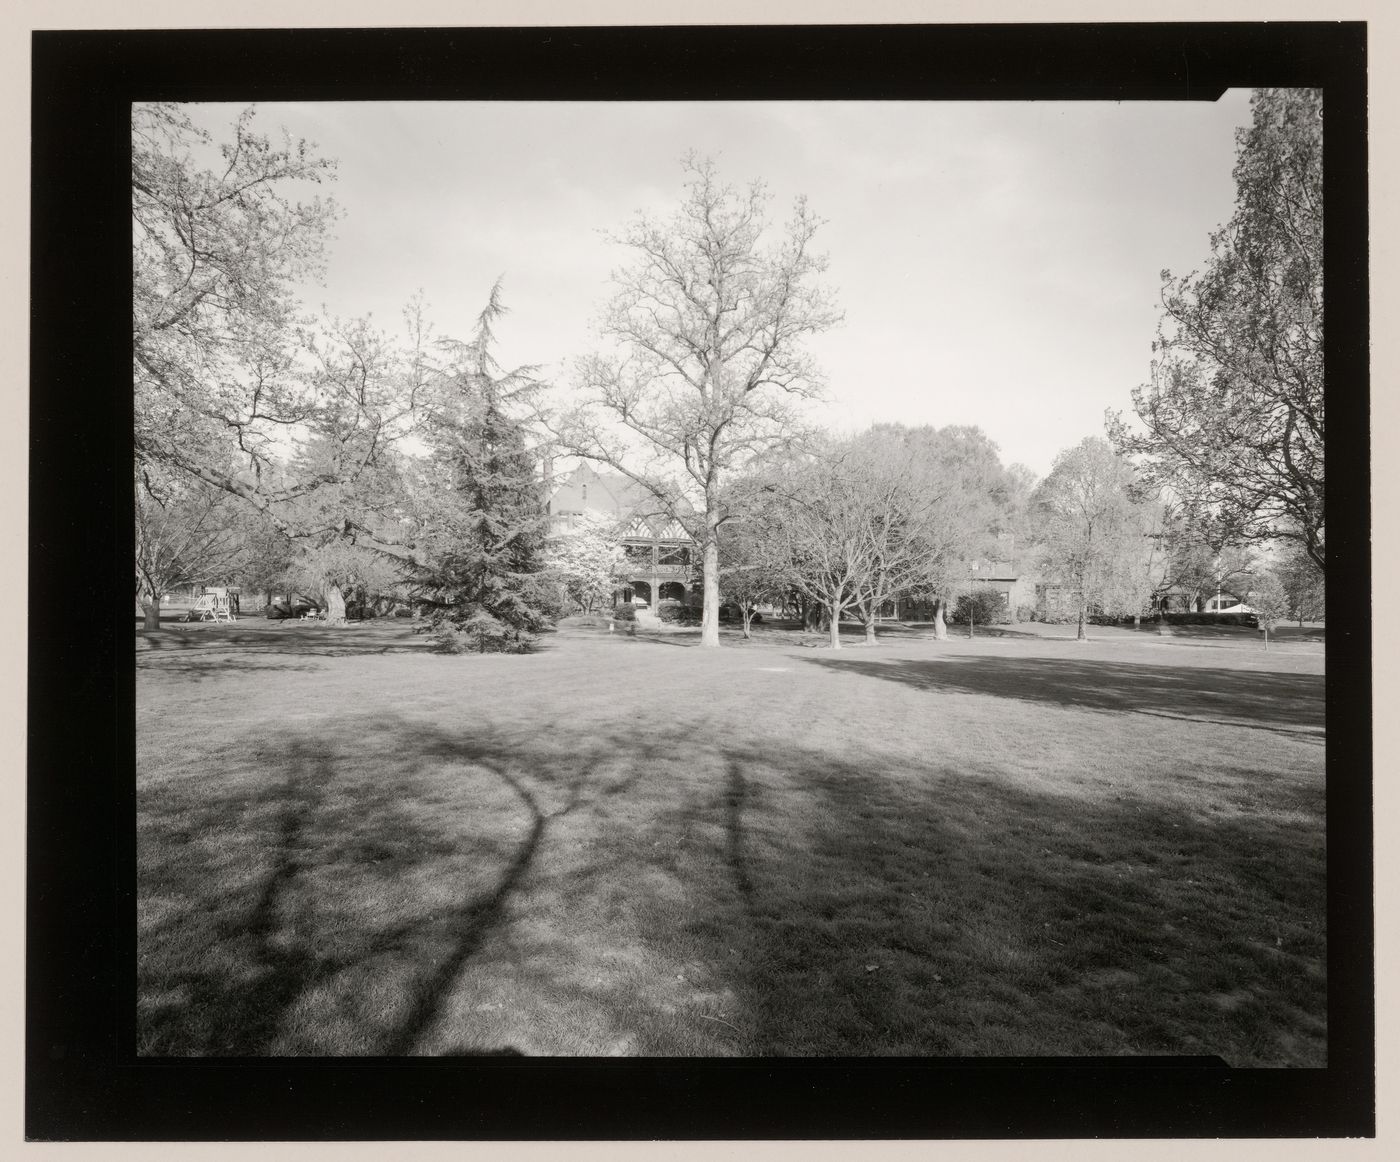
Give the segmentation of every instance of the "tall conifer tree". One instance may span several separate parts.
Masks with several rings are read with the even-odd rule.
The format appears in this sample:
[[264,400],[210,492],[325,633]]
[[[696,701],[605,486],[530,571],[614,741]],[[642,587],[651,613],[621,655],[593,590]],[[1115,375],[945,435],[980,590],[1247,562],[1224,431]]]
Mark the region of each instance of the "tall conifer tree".
[[429,623],[443,648],[456,652],[525,651],[557,615],[557,600],[543,561],[548,527],[543,486],[527,429],[517,413],[538,388],[527,368],[504,374],[491,356],[491,323],[503,313],[497,286],[479,320],[473,342],[453,345],[454,364],[430,426],[433,444],[432,471],[437,488],[429,501],[429,518],[423,541],[425,563],[418,568],[422,592],[430,609]]

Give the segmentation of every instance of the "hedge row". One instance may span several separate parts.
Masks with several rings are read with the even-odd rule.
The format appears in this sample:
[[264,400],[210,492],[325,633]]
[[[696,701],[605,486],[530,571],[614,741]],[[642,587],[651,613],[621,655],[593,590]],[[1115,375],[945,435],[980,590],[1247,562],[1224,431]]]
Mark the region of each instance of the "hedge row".
[[1250,628],[1258,628],[1259,623],[1256,615],[1252,613],[1209,613],[1187,612],[1168,612],[1160,615],[1165,623],[1171,625],[1189,625],[1242,626]]

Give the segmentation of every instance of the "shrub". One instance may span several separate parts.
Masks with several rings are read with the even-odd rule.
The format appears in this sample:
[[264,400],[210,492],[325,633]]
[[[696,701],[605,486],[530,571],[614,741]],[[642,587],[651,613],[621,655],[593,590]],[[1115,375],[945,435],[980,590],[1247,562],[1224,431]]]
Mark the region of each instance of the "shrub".
[[1035,621],[1037,617],[1035,607],[1022,603],[1017,605],[1015,615],[1015,621],[1018,623]]
[[617,621],[636,621],[636,610],[635,606],[629,603],[624,603],[616,606],[612,612],[613,619]]
[[1111,625],[1131,628],[1135,627],[1140,628],[1143,623],[1153,624],[1157,615],[1154,611],[1145,611],[1136,615],[1132,614],[1118,614],[1112,615],[1100,614],[1091,615],[1088,620],[1097,625]]
[[965,625],[973,619],[977,625],[996,624],[1009,624],[1011,620],[1009,609],[1000,590],[988,587],[977,589],[959,596],[949,619],[952,624]]
[[664,622],[691,625],[700,623],[702,619],[702,610],[698,608],[687,606],[678,601],[673,600],[661,601],[657,611],[659,619]]
[[477,653],[526,653],[536,641],[536,636],[526,629],[496,618],[484,610],[479,609],[459,620],[441,620],[423,627],[419,632],[431,632],[434,652],[452,654]]

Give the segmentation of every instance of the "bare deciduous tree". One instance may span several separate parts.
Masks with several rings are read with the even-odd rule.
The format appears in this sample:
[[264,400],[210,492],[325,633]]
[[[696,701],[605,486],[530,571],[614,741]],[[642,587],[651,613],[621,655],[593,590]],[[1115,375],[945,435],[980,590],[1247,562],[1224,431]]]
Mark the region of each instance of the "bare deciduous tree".
[[160,607],[164,595],[177,586],[230,581],[237,574],[248,546],[226,493],[195,483],[151,487],[149,476],[137,480],[135,502],[135,566],[137,593],[144,614],[144,627],[147,631],[160,629]]
[[1043,564],[1048,576],[1056,577],[1073,593],[1077,608],[1077,640],[1084,640],[1086,615],[1092,607],[1115,613],[1139,610],[1152,585],[1146,562],[1153,552],[1152,517],[1149,507],[1133,497],[1134,474],[1131,467],[1102,438],[1090,437],[1057,456],[1051,471],[1036,492],[1035,507],[1041,522],[1044,545]]
[[812,247],[820,222],[800,199],[779,240],[766,244],[766,196],[760,183],[742,192],[721,182],[711,161],[690,157],[685,164],[689,178],[682,208],[666,222],[642,214],[615,239],[633,255],[631,265],[614,273],[617,292],[603,313],[600,330],[614,351],[582,359],[577,370],[585,401],[556,424],[554,432],[567,452],[607,464],[645,486],[671,515],[689,524],[700,548],[704,598],[702,645],[718,646],[719,543],[725,481],[754,455],[787,440],[801,424],[794,404],[817,394],[819,377],[801,341],[838,323],[840,316],[817,281],[826,261]]
[[862,592],[868,592],[878,563],[872,552],[870,508],[862,475],[845,463],[808,463],[803,470],[789,474],[783,484],[773,486],[774,505],[766,523],[765,536],[793,587],[824,609],[828,622],[831,649],[840,649],[839,623],[843,614],[857,603]]

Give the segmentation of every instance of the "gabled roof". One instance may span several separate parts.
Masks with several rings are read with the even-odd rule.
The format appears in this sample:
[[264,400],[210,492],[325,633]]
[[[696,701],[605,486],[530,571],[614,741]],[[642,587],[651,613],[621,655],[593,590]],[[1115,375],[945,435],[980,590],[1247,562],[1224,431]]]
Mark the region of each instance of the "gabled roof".
[[[600,471],[586,462],[556,478],[547,497],[552,512],[558,511],[557,499],[569,502],[570,511],[614,512],[623,517],[665,518],[667,514],[661,501],[645,487],[621,473]],[[586,485],[601,490],[610,503],[596,503],[602,500],[597,494],[585,501],[581,492]],[[690,507],[682,499],[681,506],[683,511]]]

